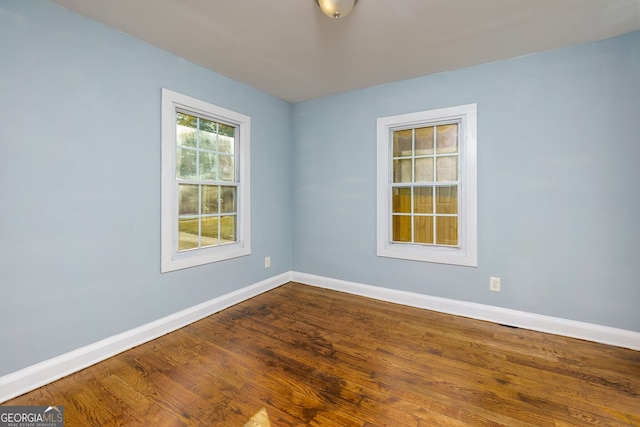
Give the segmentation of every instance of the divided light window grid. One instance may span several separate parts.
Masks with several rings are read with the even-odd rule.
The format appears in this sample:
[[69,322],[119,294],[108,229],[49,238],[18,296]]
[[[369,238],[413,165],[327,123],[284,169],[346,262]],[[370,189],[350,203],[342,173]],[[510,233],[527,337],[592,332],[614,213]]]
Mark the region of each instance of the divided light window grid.
[[377,150],[376,255],[381,256],[409,260],[477,267],[477,104],[468,104],[377,118]]
[[391,147],[391,159],[392,163],[390,180],[391,204],[391,242],[420,245],[459,246],[459,191],[460,181],[459,122],[422,125],[415,127],[392,130]]
[[183,94],[162,88],[162,136],[161,259],[161,273],[232,259],[251,254],[250,181],[250,147],[251,117]]
[[235,126],[222,123],[213,119],[184,110],[176,110],[176,177],[178,188],[178,229],[177,248],[178,252],[222,245],[238,241],[237,221],[238,177],[236,154],[238,150],[236,137],[237,131]]

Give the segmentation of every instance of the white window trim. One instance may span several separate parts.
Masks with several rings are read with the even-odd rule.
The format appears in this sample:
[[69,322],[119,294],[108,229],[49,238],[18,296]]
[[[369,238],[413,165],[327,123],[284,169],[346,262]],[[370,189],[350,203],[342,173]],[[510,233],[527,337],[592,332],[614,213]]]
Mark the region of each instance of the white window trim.
[[[420,261],[477,267],[477,104],[464,105],[387,117],[377,118],[377,256]],[[395,243],[391,243],[391,215],[390,180],[392,173],[392,164],[390,156],[390,136],[393,128],[410,127],[449,120],[460,120],[461,125],[460,164],[460,227],[459,232],[460,246],[455,248],[450,247]]]
[[[251,253],[250,238],[250,124],[250,117],[167,89],[162,88],[162,143],[161,220],[161,269],[162,273],[248,255]],[[237,206],[238,242],[213,247],[181,252],[177,252],[178,206],[176,171],[176,108],[204,115],[238,127],[239,148],[236,160],[239,164],[239,176]]]

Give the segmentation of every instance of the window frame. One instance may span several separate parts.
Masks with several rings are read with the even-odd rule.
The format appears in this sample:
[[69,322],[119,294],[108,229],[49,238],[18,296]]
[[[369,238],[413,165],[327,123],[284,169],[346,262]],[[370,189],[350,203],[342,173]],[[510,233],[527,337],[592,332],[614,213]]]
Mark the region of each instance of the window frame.
[[[376,255],[379,256],[418,261],[477,267],[477,103],[377,118],[377,240]],[[450,123],[459,122],[459,149],[458,226],[459,246],[429,245],[392,242],[392,205],[391,190],[393,186],[393,176],[392,131],[397,130]]]
[[[162,88],[162,122],[161,137],[162,143],[161,192],[161,273],[212,263],[251,254],[250,235],[250,134],[251,120],[249,116],[182,94]],[[235,184],[237,188],[236,210],[237,214],[237,242],[178,252],[178,186],[179,182],[176,177],[176,153],[177,149],[176,132],[176,112],[191,114],[236,127],[237,150],[234,154],[237,172]]]

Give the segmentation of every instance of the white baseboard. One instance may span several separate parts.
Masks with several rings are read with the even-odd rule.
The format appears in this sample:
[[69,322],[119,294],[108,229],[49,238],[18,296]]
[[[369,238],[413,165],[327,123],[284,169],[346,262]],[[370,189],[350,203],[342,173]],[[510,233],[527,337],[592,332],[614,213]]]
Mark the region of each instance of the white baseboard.
[[194,322],[245,300],[282,285],[290,281],[290,271],[213,299],[141,326],[69,352],[4,376],[0,378],[0,403],[30,391],[104,360],[117,354],[176,330]]
[[430,296],[291,271],[265,280],[173,314],[166,317],[6,375],[0,378],[0,403],[30,391],[104,360],[122,352],[171,332],[231,306],[292,281],[409,306],[503,324],[548,333],[587,340],[636,350],[640,350],[640,332],[631,331],[491,306]]
[[335,279],[298,272],[291,272],[291,280],[301,283],[409,306],[508,325],[558,335],[581,339],[640,351],[640,332],[626,330],[531,313],[515,310],[431,296]]

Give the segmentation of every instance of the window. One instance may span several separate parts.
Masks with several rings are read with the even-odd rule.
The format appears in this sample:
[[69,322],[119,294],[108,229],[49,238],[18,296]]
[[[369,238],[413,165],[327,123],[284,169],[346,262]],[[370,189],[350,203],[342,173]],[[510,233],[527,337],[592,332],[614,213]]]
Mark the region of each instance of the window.
[[396,116],[379,118],[377,122],[378,169],[377,194],[377,255],[404,259],[470,266],[477,266],[476,171],[476,105],[472,104]]
[[246,116],[163,88],[162,95],[162,217],[161,236],[162,254],[161,271],[166,272],[250,254],[249,185],[249,146],[250,118]]

